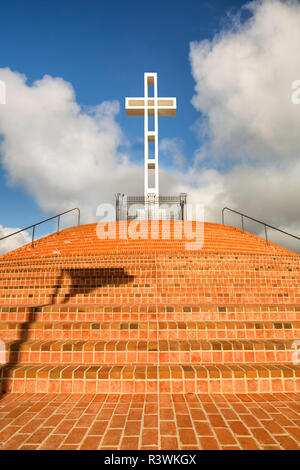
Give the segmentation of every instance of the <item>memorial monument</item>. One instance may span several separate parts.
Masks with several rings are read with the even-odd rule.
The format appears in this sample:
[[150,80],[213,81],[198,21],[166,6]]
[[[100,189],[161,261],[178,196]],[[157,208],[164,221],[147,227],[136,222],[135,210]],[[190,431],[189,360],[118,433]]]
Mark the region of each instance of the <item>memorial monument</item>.
[[163,219],[175,219],[184,220],[186,217],[186,203],[187,197],[186,193],[182,193],[178,196],[160,196],[159,191],[159,163],[158,140],[158,116],[176,116],[176,98],[162,98],[158,97],[157,79],[157,73],[144,73],[144,97],[134,97],[125,99],[125,108],[128,116],[144,116],[144,196],[130,196],[119,193],[116,194],[116,220],[140,219],[144,220]]

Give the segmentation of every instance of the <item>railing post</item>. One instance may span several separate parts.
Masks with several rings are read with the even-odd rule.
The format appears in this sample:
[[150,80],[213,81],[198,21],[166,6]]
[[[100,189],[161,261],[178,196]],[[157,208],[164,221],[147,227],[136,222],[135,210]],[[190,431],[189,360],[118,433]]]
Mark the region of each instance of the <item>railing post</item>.
[[34,241],[35,229],[35,225],[33,226],[32,235],[32,249],[34,246]]
[[80,210],[78,207],[78,226],[80,226]]
[[265,224],[265,233],[266,245],[268,245],[268,240],[267,231],[267,227]]
[[243,233],[244,231],[244,219],[243,215],[241,215],[242,227]]
[[60,225],[60,216],[58,216],[57,229],[57,233],[59,233]]

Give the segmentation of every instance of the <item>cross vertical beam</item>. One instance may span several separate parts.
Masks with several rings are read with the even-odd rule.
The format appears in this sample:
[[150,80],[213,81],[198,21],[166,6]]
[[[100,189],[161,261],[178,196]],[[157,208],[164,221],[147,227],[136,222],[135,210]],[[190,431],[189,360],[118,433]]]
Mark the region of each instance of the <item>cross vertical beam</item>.
[[[127,115],[136,116],[144,116],[144,193],[146,204],[154,204],[157,208],[159,199],[159,172],[158,149],[158,116],[176,116],[176,98],[158,98],[157,73],[144,73],[144,97],[136,98],[126,98],[125,105]],[[149,129],[149,116],[153,116],[154,120],[153,129]],[[153,93],[149,96],[149,88],[153,86]],[[150,146],[154,143],[154,151]]]
[[[145,198],[148,198],[150,194],[155,196],[158,199],[159,195],[158,160],[158,119],[157,96],[157,74],[144,73],[144,98],[145,96],[144,112],[144,188]],[[149,129],[149,116],[154,115],[154,130]],[[151,152],[149,155],[149,144],[154,141],[154,156]],[[151,173],[154,169],[154,178],[152,177],[154,181],[154,185],[149,185],[151,178]],[[153,97],[149,97],[149,86],[153,86]]]

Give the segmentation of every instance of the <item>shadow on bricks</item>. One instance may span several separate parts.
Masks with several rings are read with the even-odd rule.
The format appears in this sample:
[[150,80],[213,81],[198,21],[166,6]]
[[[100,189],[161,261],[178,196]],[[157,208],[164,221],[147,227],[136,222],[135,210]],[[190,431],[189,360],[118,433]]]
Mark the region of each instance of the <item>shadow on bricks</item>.
[[[116,287],[133,282],[134,276],[128,275],[123,268],[82,268],[74,269],[70,268],[61,270],[54,292],[51,296],[51,304],[65,304],[69,302],[71,298],[80,295],[88,295],[97,289],[104,287]],[[44,306],[34,306],[29,308],[29,314],[26,322],[22,323],[21,338],[11,343],[9,347],[8,356],[8,361],[0,369],[0,377],[1,381],[0,396],[10,391],[9,385],[10,381],[14,374],[14,370],[18,364],[22,345],[28,340],[30,327],[36,320],[36,313]],[[43,305],[48,306],[49,304]]]
[[[18,364],[18,359],[22,344],[28,340],[30,326],[35,322],[36,318],[36,311],[43,306],[35,307],[34,306],[29,308],[29,313],[27,321],[22,324],[22,329],[21,338],[14,342],[10,344],[8,355],[8,360],[6,364],[0,368],[0,379],[1,377],[0,393],[4,394],[10,391],[9,389],[10,377],[12,377],[15,366]],[[0,398],[4,395],[0,395]]]
[[69,269],[62,269],[56,285],[54,293],[51,296],[52,300],[51,304],[65,304],[78,295],[88,296],[89,295],[98,289],[104,287],[112,287],[112,288],[131,283],[134,279],[134,276],[128,275],[124,269],[125,268],[71,268]]

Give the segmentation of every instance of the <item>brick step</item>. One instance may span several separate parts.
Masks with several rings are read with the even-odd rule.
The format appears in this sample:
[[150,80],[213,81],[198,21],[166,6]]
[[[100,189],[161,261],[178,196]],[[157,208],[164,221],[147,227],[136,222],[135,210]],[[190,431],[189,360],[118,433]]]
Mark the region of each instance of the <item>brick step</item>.
[[107,304],[142,303],[146,304],[150,303],[179,304],[202,304],[214,302],[216,304],[226,301],[227,304],[256,304],[260,303],[269,304],[286,303],[300,304],[300,287],[296,288],[242,288],[233,288],[195,289],[189,288],[183,289],[177,288],[167,289],[161,292],[153,286],[150,290],[143,289],[142,292],[138,292],[131,288],[131,291],[123,289],[110,289],[104,288],[97,290],[82,289],[77,293],[74,291],[62,293],[58,290],[55,294],[50,288],[46,292],[41,289],[11,289],[9,294],[5,289],[1,289],[0,298],[0,303],[4,305],[16,303],[22,304],[29,303],[43,304],[71,303],[80,304],[89,303]]
[[131,322],[126,321],[118,322],[63,322],[59,321],[53,322],[41,322],[32,318],[30,322],[0,322],[0,339],[15,340],[25,338],[29,340],[98,340],[102,339],[109,340],[120,339],[124,340],[135,339],[149,339],[190,340],[194,339],[201,340],[240,340],[245,339],[254,340],[273,339],[277,340],[286,339],[296,339],[300,337],[300,321],[284,322],[248,322],[238,321],[216,322],[176,321],[163,322],[159,320]]
[[[177,243],[172,241],[169,244],[167,239],[159,243],[151,242],[151,240],[137,242],[131,241],[129,243],[113,242],[99,240],[95,243],[90,244],[85,240],[75,246],[70,244],[69,246],[56,242],[46,247],[41,245],[37,239],[34,249],[29,246],[22,248],[18,253],[9,253],[10,258],[18,257],[29,258],[41,256],[51,257],[56,255],[58,258],[62,256],[72,256],[72,254],[83,254],[88,255],[99,254],[117,254],[124,255],[130,253],[140,253],[152,255],[155,254],[161,254],[186,253],[186,242]],[[206,239],[203,247],[199,246],[197,250],[194,248],[194,252],[199,253],[200,252],[208,255],[218,253],[244,255],[249,255],[249,253],[257,255],[284,255],[291,252],[282,248],[278,250],[271,245],[267,246],[263,243],[245,243],[241,244],[241,239],[237,240],[229,240],[225,243],[216,239],[210,243]],[[7,254],[3,259],[9,259]]]
[[142,254],[144,253],[115,253],[88,255],[84,254],[71,256],[69,255],[51,255],[40,257],[20,257],[17,259],[1,257],[0,262],[0,272],[4,270],[32,268],[37,270],[37,266],[46,267],[50,267],[50,272],[58,271],[60,268],[69,269],[81,269],[92,268],[96,270],[103,267],[112,269],[124,267],[124,261],[126,266],[130,266],[138,271],[146,267],[159,268],[165,264],[178,270],[197,267],[205,268],[212,271],[215,267],[218,271],[224,268],[230,270],[230,267],[239,266],[247,270],[251,269],[255,266],[258,270],[266,268],[272,270],[277,266],[281,266],[287,270],[299,268],[299,255],[266,254],[242,253],[241,254],[224,252],[214,253],[183,251],[185,252]]
[[46,365],[30,364],[32,365],[4,366],[1,371],[1,392],[30,393],[152,393],[237,393],[300,392],[300,366],[292,364],[278,364],[270,365],[266,364],[238,365],[214,365],[140,366],[128,365],[124,366],[110,365],[101,366],[79,365]]
[[202,276],[207,275],[211,277],[215,276],[220,277],[226,272],[235,277],[260,277],[265,276],[270,278],[283,276],[292,277],[299,274],[299,258],[293,262],[289,259],[288,262],[277,256],[274,260],[254,259],[248,258],[229,260],[220,259],[216,260],[207,260],[203,255],[186,258],[184,261],[176,256],[162,258],[154,257],[150,260],[144,261],[139,258],[121,257],[105,259],[101,256],[97,259],[91,262],[83,259],[70,263],[67,257],[63,257],[60,261],[46,258],[47,261],[40,260],[36,260],[31,263],[21,263],[15,264],[11,261],[5,265],[0,261],[0,278],[2,279],[6,276],[27,277],[31,275],[37,278],[57,278],[64,274],[71,274],[74,276],[81,277],[89,274],[94,277],[106,275],[112,277],[123,274],[125,270],[129,270],[131,274],[142,277],[146,275],[150,276],[157,272],[162,277],[166,277],[172,273],[176,275]]
[[199,296],[206,294],[215,294],[220,290],[225,292],[240,293],[244,293],[251,289],[252,295],[265,291],[269,292],[271,290],[276,294],[294,293],[299,295],[299,281],[295,280],[288,282],[259,282],[253,283],[247,282],[231,283],[230,280],[222,283],[214,282],[209,283],[200,281],[196,283],[191,282],[188,278],[184,280],[185,285],[182,285],[182,281],[170,282],[162,283],[158,281],[148,279],[146,283],[138,283],[135,281],[128,284],[116,281],[115,285],[104,280],[96,284],[82,283],[74,284],[70,282],[62,284],[35,284],[23,282],[19,285],[15,283],[11,283],[7,281],[5,286],[0,286],[1,297],[5,297],[12,294],[23,295],[36,294],[38,290],[41,296],[48,295],[68,295],[72,294],[72,296],[86,294],[90,295],[113,294],[111,295],[124,293],[124,295],[142,293],[155,292],[162,294],[178,293],[178,295],[185,295],[188,293]]
[[238,264],[227,268],[226,276],[224,267],[211,266],[210,268],[201,265],[197,266],[188,266],[179,268],[170,264],[159,266],[152,264],[148,267],[141,267],[131,266],[124,260],[122,268],[114,267],[101,267],[100,261],[97,269],[90,267],[73,267],[67,268],[62,266],[54,270],[47,266],[42,266],[34,268],[27,267],[26,269],[0,270],[0,286],[7,279],[17,282],[32,280],[36,282],[51,282],[55,284],[59,280],[66,282],[71,278],[79,282],[88,278],[94,281],[101,281],[102,279],[113,280],[122,278],[125,274],[130,275],[139,280],[152,279],[158,278],[160,282],[174,279],[179,280],[188,278],[196,282],[201,281],[226,281],[229,277],[232,282],[238,282],[241,280],[291,280],[296,279],[299,275],[299,266],[287,269],[280,263],[271,270],[263,266],[244,269]]
[[139,365],[146,364],[152,365],[157,364],[223,364],[232,363],[240,365],[254,363],[289,363],[293,361],[293,354],[297,348],[293,341],[280,340],[266,341],[173,341],[86,341],[27,341],[5,342],[8,360],[9,363],[18,364],[34,364],[38,363],[47,364],[88,364],[92,365],[115,364],[135,364]]
[[174,312],[148,313],[126,312],[104,312],[100,313],[90,308],[85,311],[81,308],[74,312],[56,311],[49,312],[47,311],[35,312],[35,307],[26,307],[33,312],[1,313],[0,314],[0,322],[4,322],[12,320],[18,323],[35,322],[82,322],[86,323],[119,322],[125,322],[134,323],[151,321],[168,322],[195,322],[222,322],[226,321],[235,322],[245,321],[258,323],[265,322],[274,322],[278,323],[300,321],[300,314],[295,312],[273,313],[252,313],[240,314],[230,313],[226,314],[209,312],[210,313],[194,313]]
[[172,294],[166,295],[156,296],[152,293],[143,295],[139,294],[135,295],[101,295],[81,295],[68,297],[63,295],[54,298],[50,295],[46,296],[30,296],[22,295],[0,296],[0,305],[7,305],[8,303],[12,306],[16,305],[41,306],[46,304],[74,306],[79,304],[94,305],[102,304],[109,305],[121,304],[128,305],[134,304],[138,305],[153,304],[163,304],[167,303],[171,304],[186,303],[190,302],[209,305],[214,304],[225,305],[229,304],[244,305],[251,305],[254,303],[266,303],[275,304],[279,306],[290,304],[300,303],[300,295],[275,294],[267,292],[255,295],[251,292],[243,294],[230,295],[225,293],[220,292],[216,297],[208,293],[200,297],[188,294],[184,296]]
[[22,279],[18,281],[11,281],[7,280],[0,285],[1,290],[8,291],[14,290],[57,289],[70,289],[74,290],[79,289],[81,291],[85,289],[89,292],[93,290],[101,289],[110,290],[116,289],[123,290],[132,290],[149,288],[153,288],[171,290],[175,288],[184,291],[191,289],[200,292],[209,289],[215,292],[218,288],[235,289],[249,287],[254,289],[267,288],[281,289],[290,288],[299,288],[299,279],[293,279],[276,280],[272,279],[240,279],[236,281],[229,278],[224,278],[219,282],[215,277],[210,280],[200,278],[198,279],[186,277],[187,278],[159,279],[156,275],[152,278],[146,277],[141,280],[135,279],[133,275],[127,275],[122,278],[100,278],[96,281],[88,277],[81,280],[73,279],[57,280],[41,282],[34,282],[29,278],[28,280]]
[[106,261],[114,260],[117,262],[126,258],[128,262],[139,260],[139,266],[148,264],[156,260],[160,262],[170,258],[170,263],[178,266],[177,259],[180,263],[179,266],[186,264],[196,264],[201,260],[202,263],[210,264],[213,262],[234,263],[238,261],[248,260],[252,263],[260,261],[265,264],[273,265],[279,262],[279,260],[287,265],[293,265],[299,263],[299,259],[296,253],[273,252],[257,253],[253,252],[245,253],[231,253],[230,251],[222,252],[221,250],[213,252],[204,250],[198,251],[174,251],[173,254],[161,252],[146,253],[133,251],[125,253],[109,251],[106,253],[86,253],[86,252],[70,254],[63,253],[48,253],[41,257],[36,251],[31,250],[31,256],[24,256],[24,252],[17,257],[7,255],[2,257],[0,261],[0,268],[4,269],[7,267],[34,266],[38,264],[44,265],[51,264],[53,270],[64,260],[64,266],[69,268],[72,264],[87,263],[94,264],[96,269],[100,264],[95,265],[99,259],[102,265]]
[[[100,241],[90,244],[86,241],[80,243],[65,245],[56,241],[52,245],[48,244],[46,248],[41,245],[37,239],[34,249],[28,246],[19,251],[18,256],[33,258],[31,257],[45,256],[49,257],[57,255],[57,257],[83,253],[86,255],[101,254],[117,254],[124,255],[130,253],[140,253],[152,255],[155,254],[161,254],[186,253],[186,242],[177,243],[173,241],[164,240],[158,243],[150,240],[145,245],[145,239],[138,242],[130,241],[130,243],[117,241],[119,242]],[[208,255],[218,253],[244,255],[249,255],[249,253],[257,255],[284,255],[291,252],[282,248],[278,250],[271,245],[267,246],[263,243],[252,243],[247,241],[241,245],[241,239],[237,240],[230,239],[225,243],[216,239],[205,243],[203,247],[200,246],[195,252],[202,252]],[[14,258],[17,254],[10,254],[10,258]],[[4,258],[8,259],[8,255]]]
[[16,302],[20,304],[36,303],[38,305],[42,303],[47,304],[72,304],[97,303],[101,304],[138,303],[152,303],[156,300],[158,304],[165,303],[203,303],[225,303],[229,304],[240,303],[252,304],[261,301],[267,303],[300,303],[300,294],[299,289],[279,291],[269,289],[256,291],[252,289],[234,292],[233,289],[221,289],[220,292],[200,292],[177,289],[172,292],[170,291],[160,292],[154,287],[144,292],[138,292],[122,290],[118,291],[114,290],[109,291],[105,289],[91,292],[82,290],[78,293],[72,292],[59,292],[55,294],[50,291],[44,292],[40,289],[29,291],[23,290],[18,291],[12,290],[10,294],[7,293],[0,295],[0,301],[2,305]]
[[87,262],[91,263],[101,259],[103,263],[105,260],[120,259],[135,260],[137,259],[145,264],[150,262],[154,259],[160,260],[170,259],[173,263],[178,259],[183,264],[189,262],[197,263],[200,258],[204,262],[218,261],[229,262],[246,259],[253,262],[259,260],[273,264],[281,260],[287,264],[292,265],[300,261],[297,254],[292,252],[287,252],[284,250],[275,253],[270,250],[265,251],[264,253],[256,252],[240,253],[220,250],[212,252],[204,249],[200,251],[189,250],[178,251],[174,250],[172,254],[161,252],[146,253],[140,252],[128,251],[127,253],[111,251],[109,249],[105,252],[99,253],[95,250],[94,253],[82,251],[81,253],[76,252],[70,253],[48,253],[42,256],[34,249],[26,252],[20,249],[17,257],[13,256],[12,252],[8,255],[2,257],[0,264],[3,268],[9,266],[34,265],[38,263],[44,264],[51,263],[54,269],[63,259],[70,264],[77,262]]
[[170,289],[179,287],[184,290],[188,286],[182,282],[188,283],[190,288],[199,289],[220,287],[228,288],[229,285],[232,288],[246,287],[261,288],[267,287],[268,288],[290,288],[299,287],[299,281],[298,276],[293,276],[271,277],[263,276],[259,277],[241,276],[234,278],[229,275],[225,277],[225,275],[219,277],[197,276],[181,276],[173,275],[168,278],[160,277],[158,273],[152,276],[148,275],[142,276],[138,276],[127,272],[123,277],[115,278],[102,277],[97,279],[88,276],[77,279],[73,277],[55,278],[43,278],[37,279],[30,275],[20,278],[5,276],[0,281],[0,289],[34,289],[38,288],[43,289],[67,289],[71,287],[78,289],[88,288],[89,290],[100,288],[144,288],[156,286],[161,289]]
[[[167,256],[161,257],[156,256],[148,260],[126,256],[111,257],[107,259],[101,256],[94,260],[87,260],[83,257],[77,261],[70,262],[68,257],[62,257],[61,260],[48,258],[42,259],[36,259],[29,263],[24,262],[15,264],[12,260],[5,264],[0,259],[0,276],[1,280],[5,276],[12,276],[17,274],[21,277],[27,277],[29,274],[38,278],[56,278],[64,274],[70,273],[79,277],[88,273],[92,274],[95,277],[105,274],[114,277],[119,273],[123,273],[125,269],[130,271],[131,274],[142,276],[148,274],[150,275],[157,272],[163,277],[172,272],[179,275],[196,275],[203,276],[206,274],[212,277],[215,275],[220,277],[225,271],[234,276],[243,276],[259,277],[264,276],[273,277],[285,275],[289,277],[299,274],[299,259],[290,258],[287,260],[277,257],[271,260],[260,258],[247,258],[223,259],[218,258],[208,260],[204,255],[196,255],[187,257],[184,259],[175,255],[171,257]],[[166,267],[167,272],[163,271]]]
[[281,263],[283,266],[290,267],[299,266],[299,259],[295,253],[273,252],[270,250],[264,253],[254,250],[248,250],[248,253],[243,250],[239,251],[219,248],[218,251],[203,249],[199,251],[188,251],[184,249],[164,250],[164,246],[160,251],[155,247],[152,253],[149,249],[143,253],[141,249],[127,251],[120,249],[116,253],[116,247],[108,247],[107,251],[100,248],[99,251],[94,246],[94,253],[82,249],[80,253],[74,251],[58,250],[55,252],[48,251],[43,253],[38,250],[25,250],[17,256],[12,256],[13,254],[3,256],[0,261],[0,269],[22,268],[28,266],[33,267],[40,263],[40,267],[49,265],[54,270],[62,265],[67,268],[74,266],[75,268],[84,267],[83,263],[89,263],[90,267],[98,268],[100,262],[100,266],[104,266],[105,260],[107,267],[112,266],[113,261],[118,265],[122,266],[122,261],[126,260],[125,264],[140,267],[148,266],[152,263],[161,267],[164,263],[178,267],[189,265],[190,266],[202,264],[204,266],[210,265],[210,270],[214,267],[219,268],[223,262],[226,270],[231,265],[239,264],[249,269],[256,265],[261,266],[273,267]]
[[10,306],[12,305],[0,306],[0,321],[31,322],[37,321],[44,322],[60,321],[75,322],[93,322],[122,321],[129,322],[152,321],[190,321],[220,322],[235,321],[258,322],[264,321],[269,322],[283,322],[300,321],[300,305],[290,305],[286,304],[280,305],[257,304],[255,305],[219,305],[213,304],[209,305],[175,304],[163,304],[159,305],[155,304],[141,305],[134,304],[122,305],[114,305],[108,306],[94,304],[96,305],[76,305],[72,306],[64,305],[28,306],[22,305]]
[[253,289],[248,289],[236,291],[232,289],[222,289],[218,292],[205,291],[200,293],[190,290],[183,291],[179,289],[171,291],[160,292],[153,287],[145,292],[136,292],[121,290],[101,291],[87,292],[81,291],[80,293],[68,292],[63,293],[59,292],[55,294],[50,291],[46,293],[38,289],[34,291],[19,290],[19,291],[12,290],[10,294],[7,293],[0,295],[0,305],[15,304],[40,305],[50,304],[59,305],[70,304],[74,305],[87,304],[113,305],[118,304],[152,304],[156,302],[158,304],[184,304],[188,303],[199,304],[251,304],[255,303],[290,304],[300,303],[300,294],[299,289],[279,291],[274,289],[269,289],[256,291]]
[[209,255],[205,253],[185,253],[160,254],[148,255],[119,254],[88,256],[59,256],[27,259],[11,260],[4,262],[3,257],[0,262],[0,275],[8,273],[22,274],[31,273],[39,274],[39,269],[42,273],[46,271],[50,275],[60,275],[62,270],[67,271],[73,270],[76,272],[88,270],[96,271],[103,269],[115,274],[117,269],[121,270],[125,268],[132,270],[137,273],[148,271],[157,271],[162,273],[165,267],[170,271],[181,274],[193,272],[203,273],[220,274],[225,271],[244,274],[265,273],[270,275],[283,272],[289,275],[299,273],[299,256],[270,256],[249,254],[233,255],[226,253]]
[[[133,276],[137,279],[154,278],[158,277],[161,280],[165,280],[175,278],[181,279],[186,277],[197,280],[222,280],[228,277],[238,281],[240,279],[259,279],[275,280],[294,279],[299,277],[299,263],[293,267],[284,266],[281,262],[270,267],[265,265],[260,266],[256,265],[250,267],[248,262],[244,267],[239,263],[235,263],[235,265],[226,267],[214,264],[207,266],[202,264],[179,267],[170,263],[163,264],[159,267],[154,261],[151,265],[142,267],[129,264],[127,259],[123,261],[122,268],[115,267],[114,271],[121,270],[119,277],[126,273]],[[97,269],[92,266],[88,267],[73,266],[67,269],[63,264],[55,269],[50,264],[45,266],[43,265],[23,267],[7,269],[0,269],[0,281],[2,282],[8,279],[19,281],[30,279],[37,280],[47,280],[55,282],[64,275],[64,280],[67,280],[67,276],[80,279],[89,277],[95,279],[104,277],[114,279],[118,277],[117,273],[110,273],[112,270],[111,265],[115,263],[112,260],[109,267],[106,263],[101,267],[101,260],[99,260]]]

